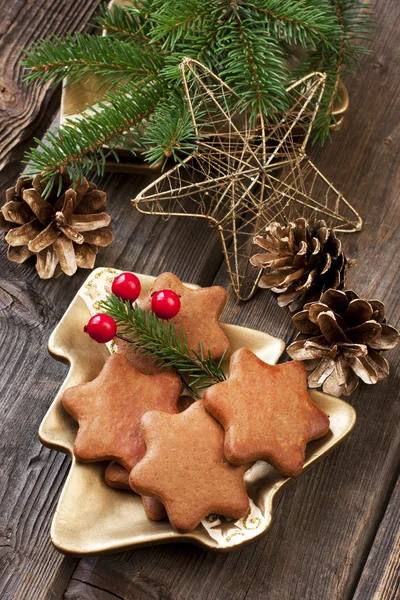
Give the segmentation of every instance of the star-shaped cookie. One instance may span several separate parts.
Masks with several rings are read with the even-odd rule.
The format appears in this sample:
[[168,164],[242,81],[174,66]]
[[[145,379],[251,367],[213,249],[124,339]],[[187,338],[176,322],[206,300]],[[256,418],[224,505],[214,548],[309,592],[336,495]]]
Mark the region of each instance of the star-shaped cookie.
[[151,495],[161,500],[165,507],[172,526],[180,532],[192,531],[209,513],[217,513],[229,518],[240,518],[247,514],[249,507],[249,501],[242,477],[249,466],[234,466],[227,462],[223,452],[224,436],[223,429],[205,409],[202,402],[198,401],[181,414],[175,415],[152,411],[145,414],[142,419],[143,434],[146,445],[146,455],[132,470],[130,476],[131,487],[140,494]]
[[225,306],[227,299],[227,294],[224,288],[217,286],[195,289],[191,289],[184,285],[176,275],[167,272],[158,276],[148,294],[144,298],[139,300],[140,306],[145,310],[151,310],[151,295],[155,292],[165,289],[173,290],[180,298],[181,304],[179,314],[170,320],[174,325],[177,334],[181,328],[185,334],[188,347],[196,352],[200,352],[200,342],[205,352],[209,349],[214,359],[219,359],[224,352],[228,353],[230,348],[230,342],[220,327],[218,320]]
[[[116,489],[130,490],[132,494],[133,492],[129,484],[129,471],[117,462],[113,461],[106,467],[104,478],[107,485]],[[152,520],[157,521],[165,519],[167,515],[163,505],[156,498],[147,496],[142,496],[143,507],[148,518]]]
[[239,465],[260,460],[266,460],[285,476],[299,476],[304,464],[306,444],[310,441],[324,436],[329,429],[329,420],[327,415],[313,403],[307,391],[306,372],[302,363],[294,361],[278,365],[269,365],[261,360],[247,348],[241,348],[232,355],[230,365],[230,376],[228,380],[208,388],[203,395],[204,407],[223,425],[225,432],[224,452],[227,458],[233,464]]
[[154,375],[145,375],[136,370],[123,355],[112,355],[106,362],[101,372],[93,381],[75,386],[66,390],[62,397],[62,402],[67,412],[80,424],[74,446],[74,453],[82,462],[91,462],[103,460],[116,460],[129,470],[141,459],[145,451],[140,425],[141,416],[148,410],[159,410],[171,413],[178,413],[177,404],[181,389],[181,382],[177,374],[165,373]]

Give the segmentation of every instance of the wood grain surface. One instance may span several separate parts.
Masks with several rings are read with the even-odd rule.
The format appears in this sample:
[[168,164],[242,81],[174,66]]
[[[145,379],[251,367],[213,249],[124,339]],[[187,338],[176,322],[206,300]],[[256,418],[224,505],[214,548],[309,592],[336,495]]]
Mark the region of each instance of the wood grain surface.
[[[41,282],[29,267],[7,263],[5,244],[0,244],[0,360],[1,367],[0,390],[0,598],[6,600],[166,599],[175,600],[318,600],[377,599],[392,600],[399,597],[399,485],[400,450],[399,417],[399,352],[388,353],[392,371],[390,379],[375,386],[361,386],[350,400],[358,414],[357,427],[342,446],[286,489],[276,505],[273,523],[269,532],[254,544],[230,554],[217,554],[183,544],[154,547],[108,556],[77,559],[60,555],[51,545],[48,528],[68,469],[68,457],[41,447],[37,437],[38,426],[68,370],[47,355],[47,338],[88,273],[82,270],[73,277]],[[384,299],[391,324],[398,325],[399,307],[400,85],[400,6],[397,0],[379,0],[376,5],[377,27],[371,54],[363,60],[361,69],[346,82],[350,95],[350,108],[340,132],[335,133],[332,145],[310,151],[314,160],[364,217],[363,232],[341,236],[349,256],[358,258],[358,266],[351,271],[348,283],[362,295]],[[84,27],[98,2],[84,0],[71,4],[69,0],[1,1],[0,46],[0,193],[19,173],[23,147],[32,142],[32,135],[52,123],[60,93],[23,88],[19,63],[22,48],[38,37]],[[115,243],[99,252],[97,264],[154,274],[170,269],[183,279],[204,285],[228,284],[218,236],[205,222],[178,218],[167,221],[138,214],[128,201],[151,180],[145,176],[107,175],[100,184],[107,193],[116,237]],[[238,303],[231,293],[223,320],[267,331],[289,342],[293,334],[288,312],[278,308],[272,293],[260,292],[250,303]]]
[[397,483],[392,495],[383,520],[377,534],[366,564],[357,587],[354,600],[384,600],[388,598],[396,598],[400,597],[400,570],[399,566],[400,556],[400,478]]

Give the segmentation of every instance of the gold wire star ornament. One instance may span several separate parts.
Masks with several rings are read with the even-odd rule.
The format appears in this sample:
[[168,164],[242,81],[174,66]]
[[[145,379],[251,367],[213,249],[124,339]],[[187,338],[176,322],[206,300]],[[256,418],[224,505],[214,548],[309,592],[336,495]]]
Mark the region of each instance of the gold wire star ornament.
[[231,285],[239,300],[249,300],[255,292],[262,270],[254,268],[249,262],[252,251],[252,240],[272,221],[288,222],[303,215],[310,220],[323,217],[329,226],[338,231],[349,232],[361,229],[362,219],[338,190],[322,174],[307,156],[305,150],[324,89],[326,76],[320,73],[309,74],[286,89],[291,107],[274,120],[266,122],[261,114],[254,123],[247,111],[240,111],[239,98],[229,86],[198,61],[186,57],[180,65],[185,94],[198,142],[194,153],[165,173],[139,193],[132,201],[137,210],[145,214],[168,216],[183,216],[206,219],[219,231]]

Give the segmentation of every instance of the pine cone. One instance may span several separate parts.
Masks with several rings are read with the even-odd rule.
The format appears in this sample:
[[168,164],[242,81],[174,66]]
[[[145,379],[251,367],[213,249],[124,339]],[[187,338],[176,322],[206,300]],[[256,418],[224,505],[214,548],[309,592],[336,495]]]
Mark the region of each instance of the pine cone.
[[373,384],[389,375],[389,362],[381,356],[380,351],[393,348],[399,343],[400,335],[398,331],[386,323],[384,304],[377,300],[360,299],[353,291],[342,291],[331,289],[325,292],[319,302],[306,304],[303,310],[292,317],[293,322],[299,333],[294,342],[286,350],[292,359],[306,361],[305,366],[311,372],[308,378],[308,383],[311,388],[317,388],[323,385],[323,391],[336,396],[344,395],[348,397],[357,386],[360,379],[369,384]]
[[19,177],[15,187],[6,190],[6,202],[1,209],[0,228],[7,232],[4,238],[8,245],[8,259],[14,262],[22,263],[31,256],[36,256],[36,270],[41,278],[46,279],[59,276],[62,272],[72,276],[78,267],[93,268],[99,246],[107,246],[114,240],[110,225],[110,216],[103,211],[106,205],[106,194],[96,188],[95,184],[84,181],[72,187],[69,178],[63,174],[61,196],[57,198],[54,189],[46,201],[42,196],[45,185],[39,174],[31,182]]
[[266,237],[258,236],[254,237],[254,243],[264,249],[267,253],[257,254],[250,259],[252,265],[258,268],[269,269],[269,271],[261,276],[259,283],[260,288],[267,288],[279,295],[278,300],[279,306],[289,306],[291,312],[296,312],[302,309],[305,303],[318,300],[323,292],[328,288],[339,289],[343,288],[348,269],[355,261],[347,260],[341,246],[341,242],[336,236],[333,230],[329,229],[323,220],[310,224],[303,218],[299,218],[285,226],[273,222],[266,229]]

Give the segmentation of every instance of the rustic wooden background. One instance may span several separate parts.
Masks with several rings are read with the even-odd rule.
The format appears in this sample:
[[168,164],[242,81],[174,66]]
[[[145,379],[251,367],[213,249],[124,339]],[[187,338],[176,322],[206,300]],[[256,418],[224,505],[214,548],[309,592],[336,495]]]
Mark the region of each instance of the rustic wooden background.
[[[52,547],[49,537],[50,522],[70,463],[69,457],[41,447],[37,437],[38,426],[66,374],[66,367],[50,358],[46,349],[48,337],[88,273],[83,270],[73,277],[43,282],[27,267],[7,263],[5,246],[1,243],[0,300],[1,345],[0,412],[1,481],[0,488],[0,597],[4,600],[160,599],[299,600],[393,599],[400,597],[399,560],[400,543],[399,522],[400,491],[399,478],[399,352],[391,351],[392,378],[376,386],[361,386],[351,399],[359,417],[353,434],[340,448],[289,487],[280,498],[270,532],[255,543],[232,554],[213,554],[192,546],[172,545],[142,549],[106,557],[80,559],[62,556]],[[395,325],[399,315],[399,275],[400,107],[400,4],[398,0],[376,1],[377,28],[371,55],[366,57],[356,75],[347,79],[351,102],[343,127],[328,147],[312,150],[313,159],[354,204],[364,218],[363,232],[342,237],[348,254],[359,258],[358,268],[351,270],[350,285],[366,296],[385,300],[390,322]],[[22,72],[19,62],[23,48],[39,37],[85,29],[99,0],[0,0],[0,194],[14,182],[20,171],[22,154],[57,118],[60,90],[26,88],[21,82]],[[151,179],[141,176],[107,175],[100,186],[107,191],[116,235],[115,243],[99,253],[97,264],[154,274],[170,269],[183,279],[203,285],[228,284],[218,239],[205,223],[178,219],[167,222],[138,214],[128,202]],[[266,291],[247,304],[238,304],[231,294],[224,320],[264,330],[290,341],[292,331],[288,312],[278,309],[272,296]]]

